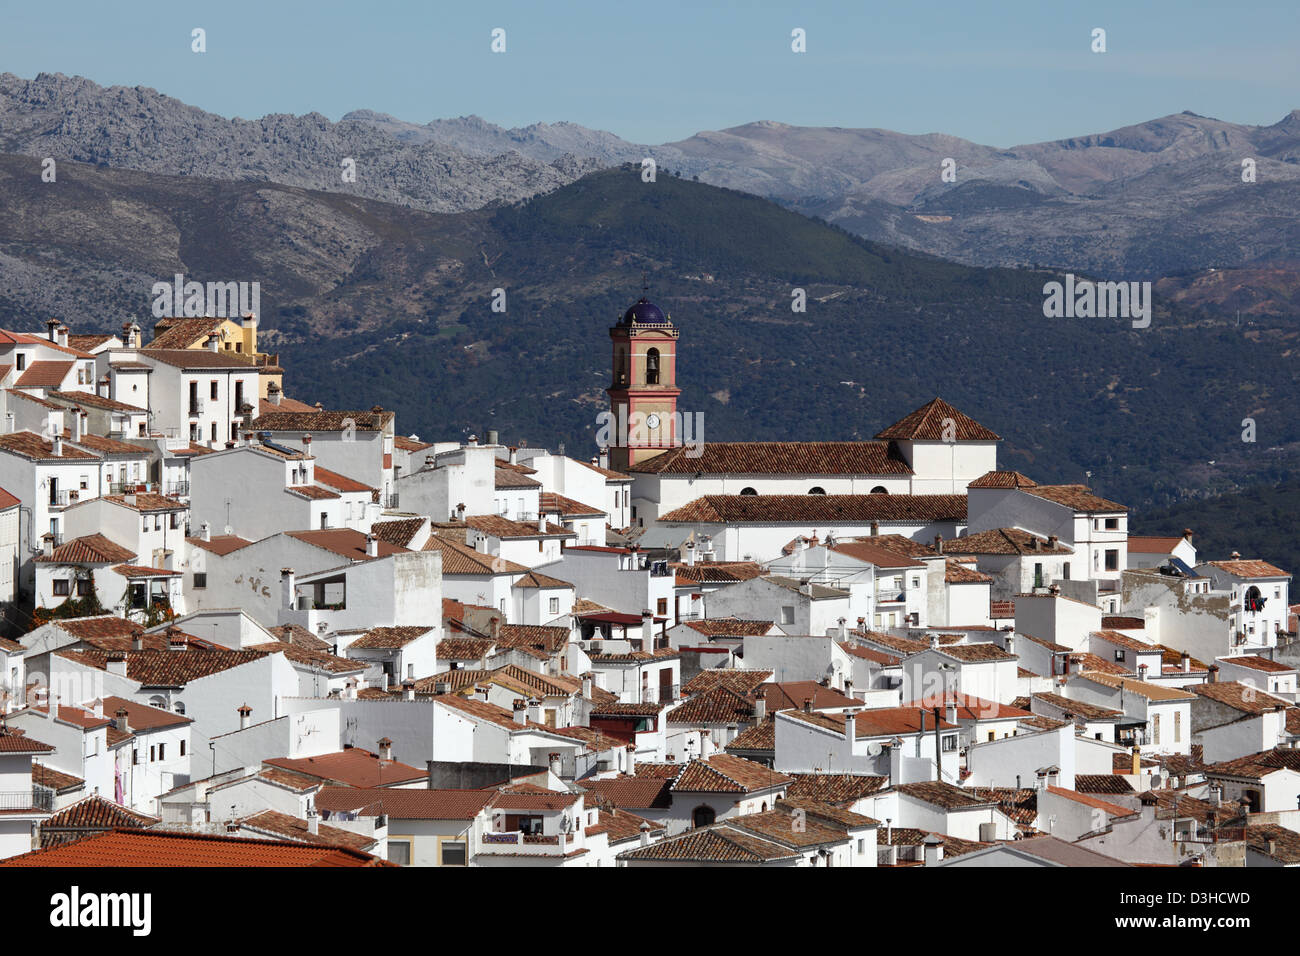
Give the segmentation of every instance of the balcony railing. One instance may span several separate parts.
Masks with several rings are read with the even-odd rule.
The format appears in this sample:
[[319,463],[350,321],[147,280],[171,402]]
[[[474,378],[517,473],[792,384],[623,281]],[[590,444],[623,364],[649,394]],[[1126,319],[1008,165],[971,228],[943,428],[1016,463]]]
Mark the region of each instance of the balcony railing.
[[[66,507],[70,504],[75,503],[80,499],[82,493],[78,490],[58,490],[50,493],[48,503],[50,508],[59,508]],[[85,497],[91,497],[88,491]]]
[[673,685],[651,686],[641,687],[641,703],[657,703],[677,700],[680,692],[680,685]]
[[383,508],[392,509],[399,507],[399,493],[392,493],[390,494],[381,496],[381,501]]
[[188,404],[188,415],[192,417],[204,415],[204,403],[202,399],[191,399]]
[[0,811],[17,811],[30,810],[34,812],[53,812],[54,794],[51,790],[34,789],[25,791],[0,791]]
[[573,833],[562,835],[525,834],[520,832],[512,832],[500,833],[486,832],[481,835],[479,852],[486,854],[501,852],[513,854],[550,855],[561,855],[573,848],[578,836]]
[[186,481],[168,483],[165,487],[165,494],[172,497],[183,496],[188,496],[190,493],[190,483]]

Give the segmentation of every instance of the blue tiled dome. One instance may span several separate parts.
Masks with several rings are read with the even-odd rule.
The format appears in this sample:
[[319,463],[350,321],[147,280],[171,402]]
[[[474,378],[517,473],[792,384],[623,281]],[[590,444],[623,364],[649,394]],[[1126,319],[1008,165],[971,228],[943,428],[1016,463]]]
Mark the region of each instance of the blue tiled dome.
[[670,320],[660,308],[649,301],[644,296],[624,313],[621,325],[629,325],[635,322],[639,325],[671,325]]

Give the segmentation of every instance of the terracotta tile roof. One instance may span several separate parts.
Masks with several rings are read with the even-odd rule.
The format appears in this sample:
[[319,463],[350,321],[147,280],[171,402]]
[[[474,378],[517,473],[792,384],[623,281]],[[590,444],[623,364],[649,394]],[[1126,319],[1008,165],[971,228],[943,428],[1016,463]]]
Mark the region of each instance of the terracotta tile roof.
[[1031,827],[1037,818],[1037,790],[1029,788],[985,787],[966,787],[966,791],[973,797],[979,800],[998,804],[1000,810],[1015,822],[1023,827]]
[[1128,675],[1129,671],[1121,664],[1103,658],[1090,652],[1073,653],[1069,657],[1069,663],[1081,663],[1084,671],[1088,673],[1100,673],[1118,676]]
[[255,362],[243,354],[225,350],[214,352],[204,349],[158,349],[143,349],[138,354],[142,359],[157,361],[170,366],[185,369],[230,369],[256,371]]
[[377,840],[360,833],[320,823],[316,835],[310,832],[309,821],[273,810],[265,810],[242,818],[237,821],[243,830],[249,830],[275,838],[280,838],[314,845],[342,847],[365,853],[377,845]]
[[1075,774],[1075,789],[1081,793],[1094,794],[1123,795],[1136,793],[1131,785],[1122,775],[1113,773],[1109,774]]
[[[495,470],[494,483],[495,489],[522,488],[542,488],[542,483],[525,474],[505,466],[504,467],[499,461]],[[558,509],[553,507],[543,509],[552,512]]]
[[1255,852],[1289,865],[1300,864],[1300,835],[1294,831],[1278,825],[1268,824],[1261,824],[1243,827],[1243,838],[1251,850]]
[[[110,830],[118,827],[144,829],[160,822],[159,818],[135,811],[115,803],[95,793],[73,803],[49,817],[41,824],[42,836],[47,832],[70,829],[97,831]],[[66,838],[58,842],[67,842]]]
[[1193,684],[1188,688],[1195,696],[1215,701],[1242,712],[1250,714],[1259,714],[1287,708],[1288,702],[1242,682],[1232,681],[1219,681],[1221,682]]
[[723,685],[718,685],[695,695],[666,714],[667,723],[694,725],[714,723],[738,723],[751,721],[754,716],[754,703],[751,699]]
[[654,809],[667,809],[672,803],[671,792],[672,778],[661,777],[620,775],[616,777],[584,780],[577,782],[584,790],[597,795],[619,809],[643,810]]
[[19,753],[52,753],[56,748],[27,735],[22,731],[0,723],[0,753],[12,754]]
[[1103,616],[1101,621],[1103,629],[1112,630],[1145,629],[1145,620],[1142,618],[1123,616]]
[[70,361],[55,361],[39,360],[29,363],[27,368],[14,384],[16,388],[56,388],[61,385],[76,364]]
[[888,777],[862,774],[824,773],[799,773],[793,775],[795,779],[787,788],[786,795],[787,800],[805,800],[834,805],[845,805],[876,793],[888,784]]
[[500,515],[472,515],[464,517],[467,526],[490,536],[506,540],[517,539],[530,539],[559,537],[576,539],[577,533],[552,522],[547,522],[545,530],[539,530],[536,523],[515,521]]
[[1122,719],[1125,715],[1120,711],[1068,698],[1058,694],[1045,692],[1033,693],[1033,697],[1061,711],[1068,717],[1073,718],[1078,717],[1088,721]]
[[558,514],[565,518],[574,517],[603,517],[607,514],[603,509],[594,507],[556,493],[544,492],[540,496],[540,511],[547,514]]
[[690,620],[683,622],[691,629],[709,637],[728,636],[732,637],[759,636],[768,634],[774,626],[773,621],[739,619],[740,618],[714,618],[699,620]]
[[216,332],[228,319],[219,317],[175,317],[161,319],[154,325],[154,339],[143,347],[147,350],[166,349],[187,349]]
[[951,784],[940,781],[924,781],[897,785],[889,789],[932,805],[951,810],[986,805],[995,801],[980,797],[971,792]]
[[[78,639],[103,647],[104,639],[121,638],[130,638],[143,632],[143,627],[136,623],[113,615],[106,614],[91,617],[56,620],[49,623]],[[129,639],[123,648],[118,648],[114,644],[114,649],[129,649]]]
[[696,759],[689,762],[671,785],[674,791],[748,793],[782,787],[792,782],[793,778],[757,763],[726,753],[719,753],[703,759]]
[[881,439],[927,441],[1000,441],[998,435],[981,425],[940,398],[937,397],[874,436]]
[[946,566],[945,573],[945,584],[983,584],[992,582],[993,578],[968,565],[950,559],[945,562]]
[[1047,789],[1050,793],[1103,812],[1112,817],[1123,817],[1133,815],[1136,811],[1120,805],[1099,799],[1091,795],[1057,786],[1049,786]]
[[496,796],[496,792],[491,790],[384,788],[359,788],[326,786],[315,795],[314,804],[318,810],[333,812],[358,812],[362,816],[374,816],[383,814],[395,819],[451,820],[472,820],[488,807]]
[[991,642],[980,642],[978,643],[940,645],[938,652],[958,659],[968,663],[995,661],[1004,661],[1016,659],[1016,655],[1009,653]]
[[612,737],[598,730],[587,727],[574,726],[568,727],[556,728],[554,732],[562,736],[582,741],[591,752],[598,752],[622,749],[626,747],[626,742],[619,738]]
[[423,546],[422,551],[441,551],[443,562],[442,574],[447,575],[522,574],[528,573],[529,569],[523,565],[500,557],[480,552],[462,542],[455,541],[436,535],[432,535]]
[[444,638],[438,642],[436,650],[436,658],[440,660],[473,661],[481,660],[495,647],[495,643],[489,639],[461,636]]
[[981,489],[1028,488],[1035,487],[1038,483],[1015,470],[1001,471],[995,470],[986,473],[968,484],[968,488]]
[[884,666],[896,666],[902,662],[898,657],[882,652],[877,651],[847,642],[840,642],[838,646],[848,654]]
[[1186,539],[1176,536],[1170,537],[1148,536],[1140,536],[1131,534],[1127,537],[1129,553],[1158,554],[1169,554]]
[[115,829],[55,848],[34,851],[0,861],[0,866],[19,867],[288,867],[392,866],[376,857],[346,848],[269,840],[148,830]]
[[[488,702],[453,694],[437,696],[436,701],[471,717],[494,724],[499,727],[513,731],[526,730],[554,733],[555,729],[530,720],[523,724],[517,722],[512,711]],[[444,675],[437,675],[436,680]]]
[[137,554],[117,544],[101,534],[96,533],[72,539],[53,549],[50,556],[39,555],[32,560],[38,562],[56,564],[111,564],[136,560]]
[[32,763],[32,779],[33,783],[53,790],[57,793],[72,792],[84,788],[85,783],[83,779],[40,763]]
[[492,810],[517,811],[554,811],[568,809],[581,799],[580,794],[554,792],[550,791],[535,792],[512,788],[498,790],[491,804]]
[[410,547],[412,541],[416,535],[426,523],[426,518],[417,517],[377,522],[373,523],[370,530],[371,535],[383,541],[406,548]]
[[[365,560],[369,557],[366,552],[367,543],[365,534],[355,529],[347,528],[334,528],[336,529],[286,532],[289,536],[322,549],[352,560]],[[404,553],[408,550],[383,540],[377,540],[377,557],[383,557],[396,553]]]
[[1269,563],[1261,560],[1226,560],[1204,562],[1237,577],[1247,579],[1277,577],[1290,577],[1289,572],[1284,571]]
[[335,655],[327,651],[311,647],[304,644],[293,644],[281,641],[248,646],[246,649],[270,653],[282,653],[287,660],[298,664],[307,665],[336,674],[363,672],[366,666],[365,662],[353,660]]
[[849,708],[862,706],[862,701],[849,697],[838,691],[814,681],[767,682],[757,688],[755,692],[763,694],[768,711],[773,712],[782,709],[802,707],[806,701],[811,700],[813,709],[818,710],[830,708]]
[[574,585],[569,582],[543,574],[535,570],[527,573],[514,583],[513,587],[528,589],[573,589]]
[[1208,776],[1231,776],[1257,780],[1280,769],[1286,769],[1300,773],[1300,750],[1281,748],[1241,756],[1205,766],[1204,773]]
[[924,563],[911,556],[876,543],[875,539],[866,539],[838,542],[829,548],[836,553],[855,558],[881,568],[893,569],[925,567]]
[[300,646],[313,650],[329,652],[332,645],[313,634],[305,628],[295,624],[286,624],[266,629],[283,643]]
[[741,756],[751,753],[759,753],[774,754],[775,748],[775,715],[768,715],[765,719],[755,724],[748,729],[739,734],[723,748],[728,752]]
[[962,495],[712,495],[701,497],[658,518],[661,523],[771,523],[790,522],[828,524],[877,521],[900,522],[964,520],[966,516],[966,497]]
[[98,460],[98,456],[90,452],[80,449],[68,442],[62,442],[61,453],[57,455],[53,454],[53,444],[31,431],[20,431],[0,435],[0,450],[7,451],[32,460],[61,460],[65,459]]
[[[147,409],[119,401],[90,392],[50,390],[47,394],[47,398],[58,402],[89,407],[142,414],[147,412]],[[136,448],[136,450],[144,453],[143,449]]]
[[212,535],[209,541],[194,537],[187,537],[186,541],[190,545],[220,556],[227,555],[250,545],[253,541],[234,535]]
[[[618,854],[618,859],[627,861],[672,862],[699,865],[734,863],[758,864],[793,859],[797,854],[786,847],[725,824],[720,824],[691,830],[680,836],[667,839]],[[786,815],[787,827],[790,818]]]
[[860,441],[856,442],[747,442],[705,443],[697,449],[699,457],[690,457],[691,450],[684,446],[652,457],[628,469],[635,474],[703,474],[802,475],[908,475],[912,473],[904,457],[893,444],[881,441]]
[[716,686],[724,686],[743,695],[750,695],[758,686],[772,679],[773,672],[768,670],[718,669],[702,670],[681,687],[684,695],[695,695]]
[[117,337],[113,334],[68,334],[67,339],[69,348],[88,353],[99,346]]
[[639,839],[644,824],[651,835],[667,829],[666,824],[650,820],[624,810],[602,808],[599,814],[597,826],[585,828],[585,834],[589,836],[602,832],[608,834],[608,845],[613,845]]
[[427,771],[392,760],[382,760],[377,754],[355,747],[332,753],[302,758],[273,758],[262,761],[266,766],[278,768],[317,778],[331,784],[356,787],[378,787],[427,780]]
[[402,648],[433,630],[433,626],[387,626],[372,628],[350,643],[349,647],[381,649]]
[[1096,672],[1085,672],[1082,676],[1096,683],[1129,693],[1134,693],[1154,701],[1194,700],[1195,695],[1185,690],[1165,687],[1115,675]]
[[420,441],[406,436],[397,435],[393,438],[395,447],[403,451],[412,452],[424,450],[434,447],[433,444]]
[[943,693],[931,693],[920,699],[907,703],[904,707],[932,709],[936,707],[943,708],[946,717],[948,704],[955,704],[958,720],[964,720],[1017,719],[1031,715],[1029,711],[972,695],[950,692]]
[[1128,507],[1093,494],[1087,486],[1079,484],[1066,485],[1036,486],[1032,488],[1024,489],[1027,493],[1062,505],[1078,512],[1128,512]]
[[314,476],[317,483],[325,485],[339,492],[349,493],[372,492],[376,489],[359,481],[333,471],[323,468],[319,464],[314,467]]
[[178,687],[214,674],[258,660],[266,656],[262,650],[213,650],[189,646],[186,650],[152,650],[116,652],[96,650],[58,651],[58,656],[77,663],[107,671],[108,657],[113,653],[125,653],[127,678],[147,687]]
[[601,700],[595,702],[591,710],[591,716],[658,716],[667,703],[627,703],[616,700]]
[[336,492],[324,487],[316,486],[287,486],[285,491],[296,496],[311,500],[324,500],[339,499],[340,495]]
[[1090,636],[1095,637],[1110,645],[1141,653],[1160,653],[1163,660],[1163,652],[1160,647],[1133,638],[1114,630],[1107,629],[1103,630],[1090,632]]
[[1273,673],[1289,673],[1294,672],[1296,668],[1273,660],[1255,655],[1239,655],[1220,659],[1222,661],[1255,670]]
[[153,493],[141,492],[129,495],[103,495],[102,500],[139,512],[146,513],[188,510],[188,504],[176,498]]
[[[907,735],[921,732],[922,720],[927,732],[934,730],[933,716],[927,712],[914,708],[891,707],[887,708],[876,708],[860,711],[854,719],[856,737],[877,737]],[[845,718],[840,714],[805,713],[791,710],[782,713],[795,719],[819,725],[843,735]],[[939,725],[941,730],[958,729],[942,717]]]
[[1073,548],[1059,543],[1049,546],[1047,538],[1015,528],[999,528],[950,539],[943,541],[944,552],[952,554],[987,554],[1010,555],[1037,554],[1073,554]]
[[350,421],[354,432],[381,431],[393,422],[396,413],[390,411],[315,411],[310,413],[271,411],[263,410],[262,414],[249,425],[251,430],[305,432],[341,432],[347,429]]
[[277,767],[270,767],[264,766],[254,776],[298,793],[306,793],[320,788],[322,784],[320,777],[304,774]]
[[126,710],[129,727],[134,732],[148,731],[156,729],[181,726],[193,723],[192,718],[116,696],[111,695],[103,698],[102,704],[104,715],[113,716],[120,710]]
[[799,849],[805,849],[847,842],[849,836],[844,827],[831,821],[806,814],[799,828],[792,826],[791,809],[773,809],[765,812],[739,815],[728,820],[726,825],[733,829],[748,832],[779,845]]
[[570,634],[569,629],[564,627],[540,625],[502,624],[495,640],[499,647],[534,647],[552,653],[560,651],[567,646]]
[[741,561],[705,562],[690,566],[683,562],[670,562],[669,567],[673,569],[677,577],[698,583],[729,583],[747,580],[764,575],[765,571],[761,565],[755,562]]

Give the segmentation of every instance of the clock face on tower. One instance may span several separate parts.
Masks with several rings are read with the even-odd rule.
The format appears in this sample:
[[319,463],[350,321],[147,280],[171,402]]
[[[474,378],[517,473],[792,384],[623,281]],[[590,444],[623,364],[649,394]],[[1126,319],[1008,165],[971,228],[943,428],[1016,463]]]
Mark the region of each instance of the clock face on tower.
[[657,414],[652,413],[647,416],[646,421],[647,426],[651,429],[655,429],[659,427],[660,419]]

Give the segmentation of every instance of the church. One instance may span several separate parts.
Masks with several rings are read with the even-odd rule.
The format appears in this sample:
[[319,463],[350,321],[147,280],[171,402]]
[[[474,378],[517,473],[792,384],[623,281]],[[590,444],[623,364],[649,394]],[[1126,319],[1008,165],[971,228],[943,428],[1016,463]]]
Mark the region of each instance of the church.
[[[632,476],[632,525],[648,529],[643,540],[648,547],[676,547],[689,532],[682,529],[724,508],[734,515],[747,514],[764,523],[821,523],[823,527],[844,521],[889,524],[892,531],[959,533],[965,523],[965,493],[970,482],[996,470],[999,436],[938,397],[864,441],[698,442],[681,433],[682,423],[691,420],[678,412],[677,360],[680,332],[668,314],[642,296],[609,332],[613,345],[609,419],[642,426],[615,430],[601,455],[610,468]],[[714,500],[733,496],[749,498],[717,505]]]

